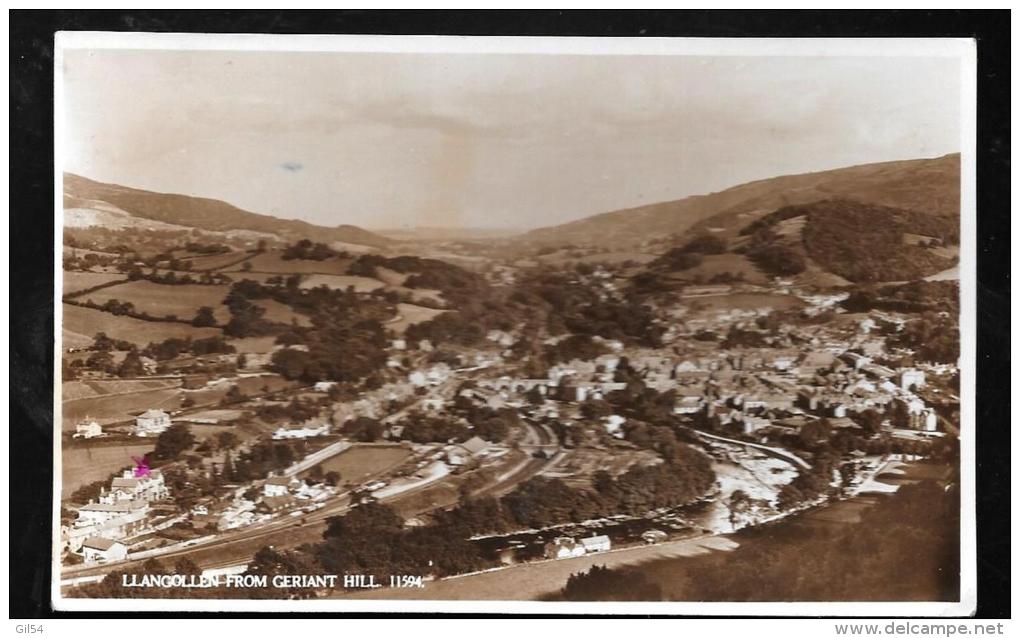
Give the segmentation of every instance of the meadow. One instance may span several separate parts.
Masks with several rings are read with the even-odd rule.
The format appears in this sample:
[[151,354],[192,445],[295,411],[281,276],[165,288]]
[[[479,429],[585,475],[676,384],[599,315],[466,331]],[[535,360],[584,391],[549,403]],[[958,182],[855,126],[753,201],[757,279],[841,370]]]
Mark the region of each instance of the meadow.
[[126,466],[134,465],[132,457],[140,457],[154,449],[154,443],[129,445],[113,445],[79,444],[63,449],[61,457],[62,465],[61,498],[67,498],[78,487],[106,478],[112,473]]
[[69,294],[86,290],[91,288],[120,280],[126,280],[126,275],[119,273],[91,272],[70,271],[63,271],[63,294]]
[[229,309],[222,303],[229,290],[227,285],[202,285],[198,284],[176,285],[157,284],[146,280],[138,280],[109,287],[83,295],[81,299],[101,304],[111,299],[133,303],[136,311],[146,313],[155,318],[173,315],[182,320],[190,321],[201,306],[211,307],[218,323],[225,324],[230,318]]
[[125,316],[117,316],[97,309],[87,308],[65,303],[62,307],[63,313],[64,347],[70,347],[91,344],[95,333],[104,332],[113,337],[142,346],[170,338],[205,338],[222,334],[220,329],[212,327],[197,328],[183,323],[146,321]]

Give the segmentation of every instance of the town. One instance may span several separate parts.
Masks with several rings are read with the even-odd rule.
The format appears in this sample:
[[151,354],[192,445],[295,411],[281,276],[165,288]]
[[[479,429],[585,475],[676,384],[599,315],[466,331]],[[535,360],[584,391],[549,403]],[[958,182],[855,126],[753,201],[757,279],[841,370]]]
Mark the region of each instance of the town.
[[[458,560],[436,555],[409,564],[431,577],[538,560],[563,559],[706,534],[726,533],[858,492],[892,459],[951,456],[959,425],[958,371],[954,359],[917,340],[933,321],[953,326],[951,311],[918,312],[928,294],[937,302],[946,282],[905,284],[913,302],[899,304],[851,290],[804,285],[783,275],[755,282],[686,283],[663,295],[635,296],[634,263],[595,262],[534,269],[495,259],[478,272],[418,257],[351,256],[307,241],[276,250],[260,242],[227,272],[202,285],[228,290],[226,336],[174,337],[140,348],[106,331],[67,349],[64,389],[80,388],[85,396],[65,401],[65,456],[137,449],[134,461],[65,492],[60,539],[66,582],[94,583],[113,568],[152,558],[202,556],[202,550],[253,539],[303,555],[334,573],[360,559],[355,548],[329,549],[345,519],[362,512],[377,519],[397,515],[404,529],[455,531],[467,553]],[[124,270],[130,281],[65,295],[66,309],[111,312],[90,295],[154,281],[161,268],[188,269],[173,253],[150,257],[94,258],[71,251],[68,267],[80,274]],[[282,269],[326,260],[347,262],[345,287],[303,286],[302,275],[259,274],[259,262]],[[205,574],[243,573],[258,557],[248,548],[199,562]],[[206,306],[189,325],[218,325],[217,310]],[[333,313],[331,326],[316,318],[322,310]],[[310,250],[323,252],[325,260],[306,259]],[[357,289],[369,277],[381,285]],[[281,315],[267,323],[265,307]]]

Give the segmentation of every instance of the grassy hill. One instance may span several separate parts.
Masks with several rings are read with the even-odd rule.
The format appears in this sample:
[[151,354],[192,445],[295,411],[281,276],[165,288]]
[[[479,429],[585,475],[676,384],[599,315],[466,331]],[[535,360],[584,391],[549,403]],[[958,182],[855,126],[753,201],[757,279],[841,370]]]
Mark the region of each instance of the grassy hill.
[[298,220],[286,220],[247,211],[220,200],[177,194],[160,193],[94,181],[77,175],[64,173],[65,206],[79,210],[86,206],[108,204],[116,211],[122,211],[136,217],[181,227],[188,227],[211,231],[246,231],[276,235],[284,239],[296,239],[314,237],[319,241],[330,242],[336,241],[378,247],[390,244],[390,239],[351,225],[341,225],[334,227],[322,227]]
[[959,213],[959,154],[952,154],[937,158],[868,164],[808,174],[784,176],[752,182],[716,193],[605,213],[562,225],[537,229],[520,236],[519,241],[544,244],[583,244],[610,245],[619,248],[657,241],[676,235],[691,237],[704,232],[735,232],[757,217],[783,207],[831,199],[851,199],[864,203],[911,210],[944,218],[956,218]]

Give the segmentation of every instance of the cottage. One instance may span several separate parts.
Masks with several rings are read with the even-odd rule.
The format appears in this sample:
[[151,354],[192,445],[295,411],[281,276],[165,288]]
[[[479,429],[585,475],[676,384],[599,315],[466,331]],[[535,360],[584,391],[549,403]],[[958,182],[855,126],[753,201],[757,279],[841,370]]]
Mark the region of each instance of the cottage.
[[125,559],[127,555],[127,547],[118,541],[102,537],[96,536],[85,540],[82,545],[82,554],[85,564],[89,564],[106,563]]
[[581,538],[581,543],[586,553],[595,553],[609,551],[611,547],[611,542],[608,536],[604,535]]
[[585,547],[573,539],[568,537],[557,537],[552,542],[547,544],[545,548],[545,556],[548,558],[562,559],[563,558],[570,558],[582,556],[586,553]]
[[145,437],[157,435],[168,429],[171,423],[169,415],[162,410],[156,409],[150,409],[137,416],[135,420],[135,435],[141,437]]
[[102,436],[103,432],[101,427],[95,420],[87,420],[76,424],[75,433],[72,438],[82,438],[89,439]]

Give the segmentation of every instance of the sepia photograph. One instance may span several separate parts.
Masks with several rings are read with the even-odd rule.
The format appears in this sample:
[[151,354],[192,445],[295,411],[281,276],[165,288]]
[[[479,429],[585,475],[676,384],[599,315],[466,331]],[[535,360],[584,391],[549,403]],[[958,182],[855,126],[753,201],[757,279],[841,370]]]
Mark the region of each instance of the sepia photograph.
[[762,614],[942,616],[971,613],[976,598],[974,513],[975,47],[964,39],[780,39],[214,35],[58,32],[55,55],[55,315],[53,607],[60,610],[461,611],[556,613]]

